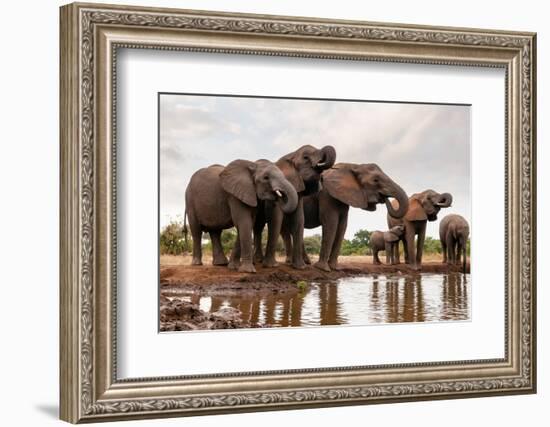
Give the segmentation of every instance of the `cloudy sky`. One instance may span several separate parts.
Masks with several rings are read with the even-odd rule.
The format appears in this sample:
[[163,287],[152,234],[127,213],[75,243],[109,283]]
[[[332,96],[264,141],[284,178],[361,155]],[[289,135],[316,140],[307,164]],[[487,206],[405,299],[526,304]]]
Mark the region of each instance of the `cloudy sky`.
[[[185,207],[185,190],[191,176],[196,170],[215,163],[226,164],[235,159],[255,160],[265,158],[274,161],[305,144],[321,147],[331,143],[337,150],[337,162],[376,163],[410,195],[430,188],[439,192],[451,192],[454,198],[453,206],[443,212],[460,213],[470,222],[470,106],[311,100],[252,98],[162,94],[160,100],[160,222],[161,228],[172,220],[183,219]],[[346,237],[351,238],[358,229],[387,229],[385,205],[380,205],[375,213],[351,208]],[[428,235],[438,237],[438,222],[428,224]],[[319,229],[306,231],[307,235],[321,233]]]

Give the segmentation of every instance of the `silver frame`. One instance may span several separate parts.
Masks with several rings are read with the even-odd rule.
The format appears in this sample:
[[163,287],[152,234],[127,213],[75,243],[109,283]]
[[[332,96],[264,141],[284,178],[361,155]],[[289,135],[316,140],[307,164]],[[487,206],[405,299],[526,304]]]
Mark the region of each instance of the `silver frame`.
[[[74,423],[82,422],[296,408],[527,393],[536,391],[536,300],[535,69],[536,35],[531,33],[329,20],[76,3],[61,7],[61,32],[60,133],[61,137],[60,300],[60,351],[61,419]],[[350,60],[501,67],[506,70],[506,198],[506,284],[505,355],[504,359],[241,373],[119,380],[116,374],[116,108],[116,53],[118,48],[185,50],[233,54],[272,55]]]

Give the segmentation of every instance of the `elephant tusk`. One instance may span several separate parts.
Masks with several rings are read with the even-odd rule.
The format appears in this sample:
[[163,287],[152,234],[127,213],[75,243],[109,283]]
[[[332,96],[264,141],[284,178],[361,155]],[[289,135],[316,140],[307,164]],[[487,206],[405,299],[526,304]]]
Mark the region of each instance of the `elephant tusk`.
[[321,162],[316,165],[318,167],[322,167],[326,165],[326,162]]
[[282,194],[281,191],[277,190],[275,190],[275,194],[276,193],[278,197],[282,198]]

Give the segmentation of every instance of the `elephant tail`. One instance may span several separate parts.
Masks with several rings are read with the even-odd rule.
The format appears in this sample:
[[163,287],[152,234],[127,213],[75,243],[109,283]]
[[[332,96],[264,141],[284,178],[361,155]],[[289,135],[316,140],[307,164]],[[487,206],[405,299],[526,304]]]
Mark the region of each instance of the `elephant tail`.
[[185,249],[187,252],[188,244],[188,236],[187,217],[187,211],[186,209],[184,216],[184,223],[182,231],[183,231],[184,241]]

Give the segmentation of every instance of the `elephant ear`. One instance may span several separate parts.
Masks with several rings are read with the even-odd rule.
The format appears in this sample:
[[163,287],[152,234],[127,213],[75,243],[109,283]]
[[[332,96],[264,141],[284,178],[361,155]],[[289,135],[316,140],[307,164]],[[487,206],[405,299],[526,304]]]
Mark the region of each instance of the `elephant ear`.
[[384,237],[385,241],[388,242],[395,242],[399,240],[399,238],[395,233],[391,232],[387,231],[389,232],[385,232]]
[[322,176],[323,187],[331,196],[345,204],[349,205],[353,207],[365,209],[368,204],[368,202],[364,192],[354,174],[350,168],[346,166],[336,166],[325,171]]
[[283,173],[285,177],[294,187],[298,193],[305,191],[305,184],[298,171],[294,165],[291,160],[286,157],[281,158],[276,164]]
[[257,207],[257,197],[252,174],[256,167],[255,163],[244,160],[235,160],[227,165],[220,175],[221,184],[223,189],[237,198],[247,205],[253,207]]
[[428,218],[422,205],[420,201],[412,197],[409,202],[409,207],[407,212],[404,218],[409,221],[420,221],[427,220]]

